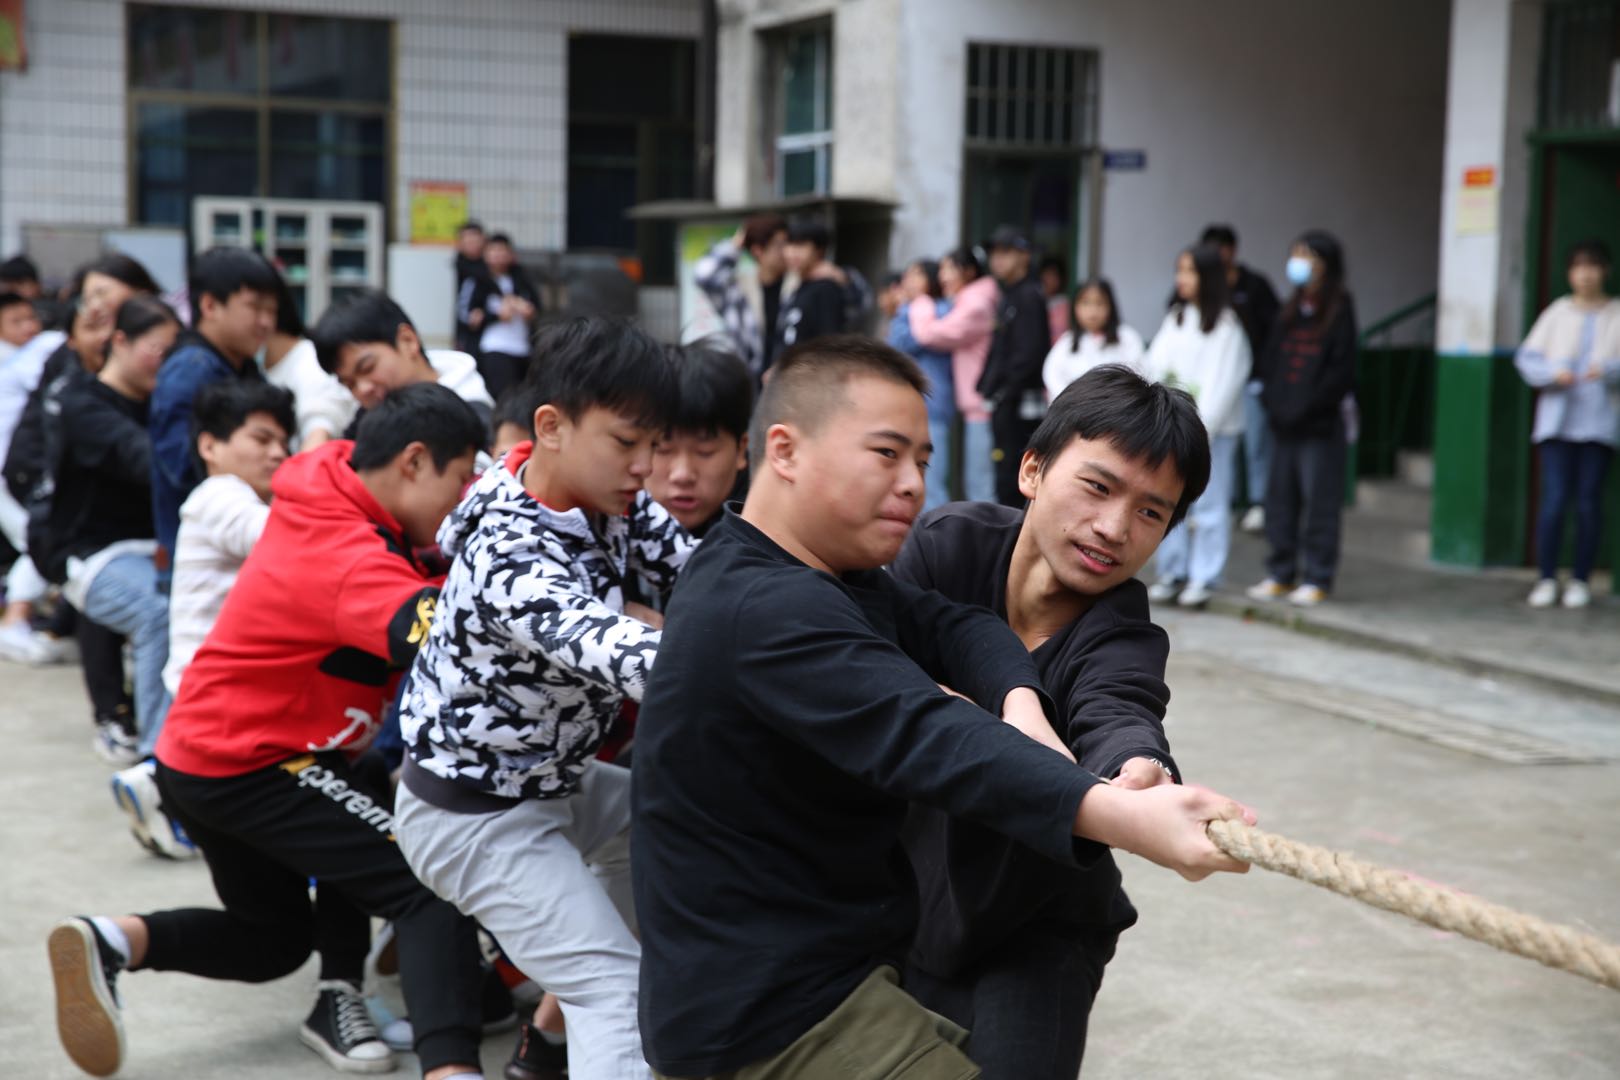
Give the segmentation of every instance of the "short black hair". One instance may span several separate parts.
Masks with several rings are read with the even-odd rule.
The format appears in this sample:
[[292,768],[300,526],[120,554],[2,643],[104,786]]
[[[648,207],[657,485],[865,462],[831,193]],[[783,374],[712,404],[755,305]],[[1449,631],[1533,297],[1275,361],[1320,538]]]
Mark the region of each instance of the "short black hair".
[[1199,244],[1220,247],[1230,247],[1235,250],[1238,246],[1238,236],[1232,225],[1221,223],[1207,225],[1200,237]]
[[1096,367],[1071,384],[1056,397],[1027,445],[1044,470],[1076,439],[1106,441],[1125,456],[1155,468],[1168,459],[1183,479],[1184,489],[1166,530],[1180,523],[1208,485],[1211,466],[1210,441],[1194,399],[1184,391],[1146,380],[1125,365],[1111,364]]
[[709,437],[725,432],[740,440],[747,435],[753,404],[753,378],[742,360],[717,341],[704,340],[687,345],[669,347],[669,357],[678,378],[677,404],[668,424],[671,431],[696,433]]
[[20,294],[10,291],[2,291],[0,295],[0,312],[13,306],[24,305],[32,306],[33,302]]
[[984,275],[984,259],[980,251],[971,246],[965,246],[946,252],[941,261],[949,260],[959,269],[967,273],[971,278],[976,279]]
[[458,227],[457,232],[461,232],[474,231],[482,234],[484,231],[482,224],[475,219],[469,218],[461,223]]
[[496,232],[487,236],[486,241],[487,245],[501,244],[510,247],[515,247],[510,235],[504,232]]
[[302,339],[308,332],[295,297],[287,280],[272,264],[271,269],[275,272],[277,304],[276,333]]
[[880,281],[880,287],[885,290],[896,286],[901,282],[902,274],[900,271],[891,270],[884,273]]
[[788,231],[788,243],[808,243],[823,253],[830,247],[831,235],[825,224],[816,219],[801,219],[790,224]]
[[113,278],[136,292],[155,295],[163,291],[142,263],[127,255],[115,252],[102,255],[76,272],[77,287],[71,290],[76,293],[81,291],[84,278],[91,273],[97,273]]
[[409,385],[389,393],[379,404],[365,411],[359,422],[350,459],[351,467],[360,472],[384,467],[414,442],[421,442],[426,446],[437,469],[441,472],[453,461],[469,452],[486,449],[488,436],[485,423],[471,406],[452,390],[433,381]]
[[765,451],[765,431],[778,423],[792,423],[809,432],[817,429],[836,405],[842,402],[843,385],[853,377],[872,376],[909,386],[922,395],[927,395],[929,382],[914,359],[888,345],[862,335],[844,334],[819,337],[789,348],[775,362],[750,428],[749,464],[757,473]]
[[1069,279],[1069,269],[1067,261],[1059,255],[1047,255],[1040,260],[1037,273],[1043,275],[1048,271],[1054,271],[1058,274],[1060,291],[1066,285]]
[[338,367],[340,350],[344,345],[366,343],[382,343],[392,347],[397,343],[399,329],[403,326],[415,330],[414,325],[401,307],[381,290],[367,289],[358,291],[339,303],[327,309],[309,332],[320,367],[328,373],[335,373]]
[[1569,250],[1566,262],[1566,270],[1573,267],[1577,261],[1584,261],[1596,264],[1606,272],[1612,267],[1613,263],[1609,247],[1603,240],[1593,237],[1575,243]]
[[208,295],[223,304],[243,289],[271,296],[279,295],[279,276],[264,257],[246,248],[223,246],[212,248],[199,255],[193,265],[189,280],[189,289],[193,329],[200,324],[202,317],[202,298]]
[[571,420],[576,420],[594,406],[633,418],[637,424],[666,431],[674,414],[679,387],[676,372],[666,356],[664,346],[628,320],[603,317],[578,317],[547,323],[537,339],[534,355],[524,382],[537,406],[550,403]]
[[40,281],[37,266],[25,255],[19,254],[0,262],[0,281],[13,282],[31,281],[36,283]]
[[541,402],[535,400],[533,391],[524,381],[507,387],[496,400],[491,416],[490,429],[497,434],[501,425],[514,424],[533,435],[533,414]]
[[219,440],[228,440],[255,413],[268,414],[291,439],[297,432],[294,399],[290,391],[259,380],[228,379],[203,386],[192,403],[191,446],[196,450],[201,434],[206,433]]

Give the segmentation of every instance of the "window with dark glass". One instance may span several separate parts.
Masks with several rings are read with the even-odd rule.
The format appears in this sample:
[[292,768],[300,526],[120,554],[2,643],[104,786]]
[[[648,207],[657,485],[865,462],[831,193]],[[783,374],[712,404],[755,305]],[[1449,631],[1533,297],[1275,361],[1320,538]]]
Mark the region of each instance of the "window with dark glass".
[[772,131],[767,159],[770,185],[779,197],[826,193],[830,190],[832,145],[832,67],[831,28],[827,22],[820,21],[773,32],[766,41],[772,99]]
[[695,134],[692,121],[695,92],[695,46],[689,40],[577,34],[569,42],[567,178],[567,247],[573,251],[597,251],[637,256],[645,284],[671,284],[674,280],[674,225],[668,222],[633,221],[624,213],[639,202],[692,197],[695,183]]
[[199,196],[255,196],[388,202],[390,154],[388,116],[393,97],[393,30],[387,21],[131,3],[128,7],[128,69],[133,151],[131,166],[133,218],[145,224],[188,225],[192,198]]

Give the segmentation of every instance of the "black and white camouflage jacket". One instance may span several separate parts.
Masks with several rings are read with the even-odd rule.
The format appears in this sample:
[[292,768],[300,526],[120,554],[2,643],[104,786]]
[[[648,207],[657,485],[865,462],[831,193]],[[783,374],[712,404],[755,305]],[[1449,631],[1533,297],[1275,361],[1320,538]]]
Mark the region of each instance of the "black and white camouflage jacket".
[[494,796],[554,798],[570,796],[624,699],[640,700],[659,645],[660,632],[623,613],[625,584],[634,577],[650,596],[667,589],[697,544],[664,509],[642,491],[628,515],[617,517],[553,511],[529,496],[515,472],[525,456],[521,447],[481,476],[441,528],[437,539],[451,566],[428,637],[417,657],[400,714],[404,741],[415,764],[437,777]]

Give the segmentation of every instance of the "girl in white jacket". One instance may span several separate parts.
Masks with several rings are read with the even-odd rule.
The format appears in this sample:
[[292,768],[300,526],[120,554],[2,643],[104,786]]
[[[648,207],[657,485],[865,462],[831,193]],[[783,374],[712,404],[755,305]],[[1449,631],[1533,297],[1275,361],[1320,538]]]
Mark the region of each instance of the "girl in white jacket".
[[1211,442],[1211,476],[1205,492],[1191,509],[1183,527],[1168,534],[1157,552],[1157,581],[1148,591],[1156,602],[1175,598],[1182,607],[1198,607],[1206,603],[1224,568],[1229,553],[1235,452],[1245,426],[1241,398],[1251,365],[1251,351],[1241,323],[1229,307],[1225,272],[1216,247],[1203,246],[1181,252],[1176,266],[1174,303],[1149,348],[1144,366],[1147,377],[1185,390],[1194,397]]
[[1095,367],[1107,364],[1120,364],[1140,373],[1145,349],[1141,335],[1130,326],[1122,324],[1111,282],[1102,278],[1095,278],[1082,284],[1075,292],[1069,308],[1069,328],[1057,338],[1044,363],[1043,378],[1049,401],[1053,400],[1070,384]]

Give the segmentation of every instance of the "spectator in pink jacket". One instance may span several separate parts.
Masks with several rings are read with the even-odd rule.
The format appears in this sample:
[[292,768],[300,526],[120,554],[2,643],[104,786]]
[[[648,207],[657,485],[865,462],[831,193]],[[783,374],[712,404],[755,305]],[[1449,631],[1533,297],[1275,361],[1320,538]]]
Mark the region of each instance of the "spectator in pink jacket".
[[995,501],[995,489],[990,414],[975,388],[984,369],[994,329],[999,287],[994,278],[985,274],[979,256],[969,247],[945,254],[938,267],[943,296],[952,304],[943,315],[937,314],[931,300],[925,296],[913,301],[908,313],[913,337],[925,347],[950,351],[956,402],[963,419],[963,460],[961,473],[964,498],[973,501]]

